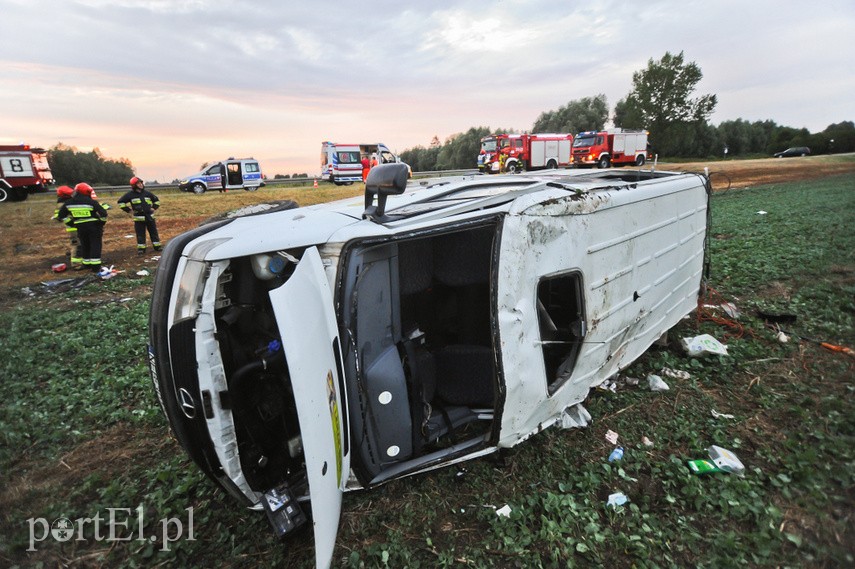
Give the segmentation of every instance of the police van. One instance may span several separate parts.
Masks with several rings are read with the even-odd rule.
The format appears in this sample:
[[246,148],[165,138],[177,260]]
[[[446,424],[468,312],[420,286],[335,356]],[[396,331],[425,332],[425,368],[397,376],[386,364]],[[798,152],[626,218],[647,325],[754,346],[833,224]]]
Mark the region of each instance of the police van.
[[259,163],[254,158],[242,158],[238,159],[230,157],[226,160],[221,161],[208,166],[201,171],[179,182],[179,189],[183,191],[191,191],[197,194],[202,194],[209,190],[243,189],[247,191],[254,191],[265,185]]

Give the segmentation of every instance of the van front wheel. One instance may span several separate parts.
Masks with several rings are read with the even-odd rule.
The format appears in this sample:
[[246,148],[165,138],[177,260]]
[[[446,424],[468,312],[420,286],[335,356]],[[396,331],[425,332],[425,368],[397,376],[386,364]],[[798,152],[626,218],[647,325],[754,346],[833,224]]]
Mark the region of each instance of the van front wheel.
[[205,187],[203,184],[196,182],[198,183],[193,184],[191,190],[192,188],[193,193],[198,194],[196,195],[203,194],[205,191]]

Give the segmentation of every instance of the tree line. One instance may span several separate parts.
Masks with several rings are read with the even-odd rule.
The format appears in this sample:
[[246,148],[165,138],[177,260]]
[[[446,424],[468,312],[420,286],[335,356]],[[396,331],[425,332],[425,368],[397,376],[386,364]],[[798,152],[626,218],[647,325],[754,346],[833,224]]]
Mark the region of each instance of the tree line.
[[118,160],[105,158],[98,148],[85,152],[64,144],[60,142],[48,150],[48,160],[52,174],[57,184],[73,186],[81,182],[111,186],[126,185],[134,174],[133,167],[130,161],[124,158]]
[[[632,91],[616,103],[611,119],[615,127],[627,129],[643,129],[648,131],[651,150],[661,158],[708,158],[766,156],[793,146],[808,146],[814,154],[855,151],[855,123],[848,121],[832,124],[819,133],[776,124],[773,120],[751,122],[741,119],[725,121],[716,126],[709,124],[708,119],[715,109],[717,98],[714,94],[695,95],[695,89],[702,76],[701,68],[694,62],[686,62],[683,53],[673,54],[668,52],[659,60],[650,59],[646,68],[633,73]],[[478,126],[449,137],[441,144],[436,136],[427,147],[417,146],[400,153],[401,159],[409,164],[414,171],[428,171],[476,168],[481,138],[492,134],[514,134],[515,130]],[[610,117],[606,95],[598,95],[571,101],[557,109],[541,113],[528,132],[576,133],[603,130]]]

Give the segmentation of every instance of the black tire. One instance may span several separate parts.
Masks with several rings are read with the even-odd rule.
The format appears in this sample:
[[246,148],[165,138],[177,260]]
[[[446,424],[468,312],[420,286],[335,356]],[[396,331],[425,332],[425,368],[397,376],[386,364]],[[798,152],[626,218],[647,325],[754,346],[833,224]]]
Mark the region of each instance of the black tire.
[[0,188],[0,203],[8,201],[10,201],[10,197],[8,192],[5,188],[1,187]]
[[195,183],[191,186],[191,191],[196,194],[199,195],[203,194],[206,190],[205,186],[202,183],[199,182]]
[[637,166],[643,166],[645,162],[645,156],[643,155],[639,155],[636,157],[635,164]]
[[550,159],[547,163],[546,168],[552,170],[557,169],[558,165],[556,161],[552,159]]
[[512,174],[518,172],[518,163],[516,162],[511,162],[507,164],[506,163],[505,170],[506,172]]
[[603,169],[609,168],[611,164],[608,156],[603,156],[598,160],[597,165],[598,168]]

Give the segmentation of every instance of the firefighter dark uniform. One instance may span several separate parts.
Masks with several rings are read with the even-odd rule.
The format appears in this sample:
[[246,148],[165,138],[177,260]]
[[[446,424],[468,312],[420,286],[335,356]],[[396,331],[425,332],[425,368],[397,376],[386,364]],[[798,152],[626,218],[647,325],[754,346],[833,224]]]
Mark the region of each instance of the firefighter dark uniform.
[[146,250],[146,229],[150,237],[154,250],[159,252],[162,248],[153,212],[159,208],[159,200],[155,195],[145,189],[143,180],[135,176],[130,181],[131,189],[118,200],[119,207],[124,211],[131,214],[133,218],[137,242],[137,248],[138,254],[144,254]]
[[107,218],[107,212],[100,204],[91,197],[92,189],[88,184],[82,183],[77,185],[71,198],[61,205],[57,213],[59,219],[68,225],[72,225],[76,228],[81,247],[82,267],[88,268],[97,273],[101,268],[101,259],[103,232],[103,228]]
[[[82,263],[83,259],[82,252],[82,248],[78,236],[78,229],[72,224],[64,224],[66,232],[70,240],[71,248],[67,254],[69,257],[69,263],[72,269],[79,270],[83,268]],[[60,222],[59,213],[60,207],[72,197],[74,190],[68,186],[59,186],[57,189],[57,205],[52,219]]]

